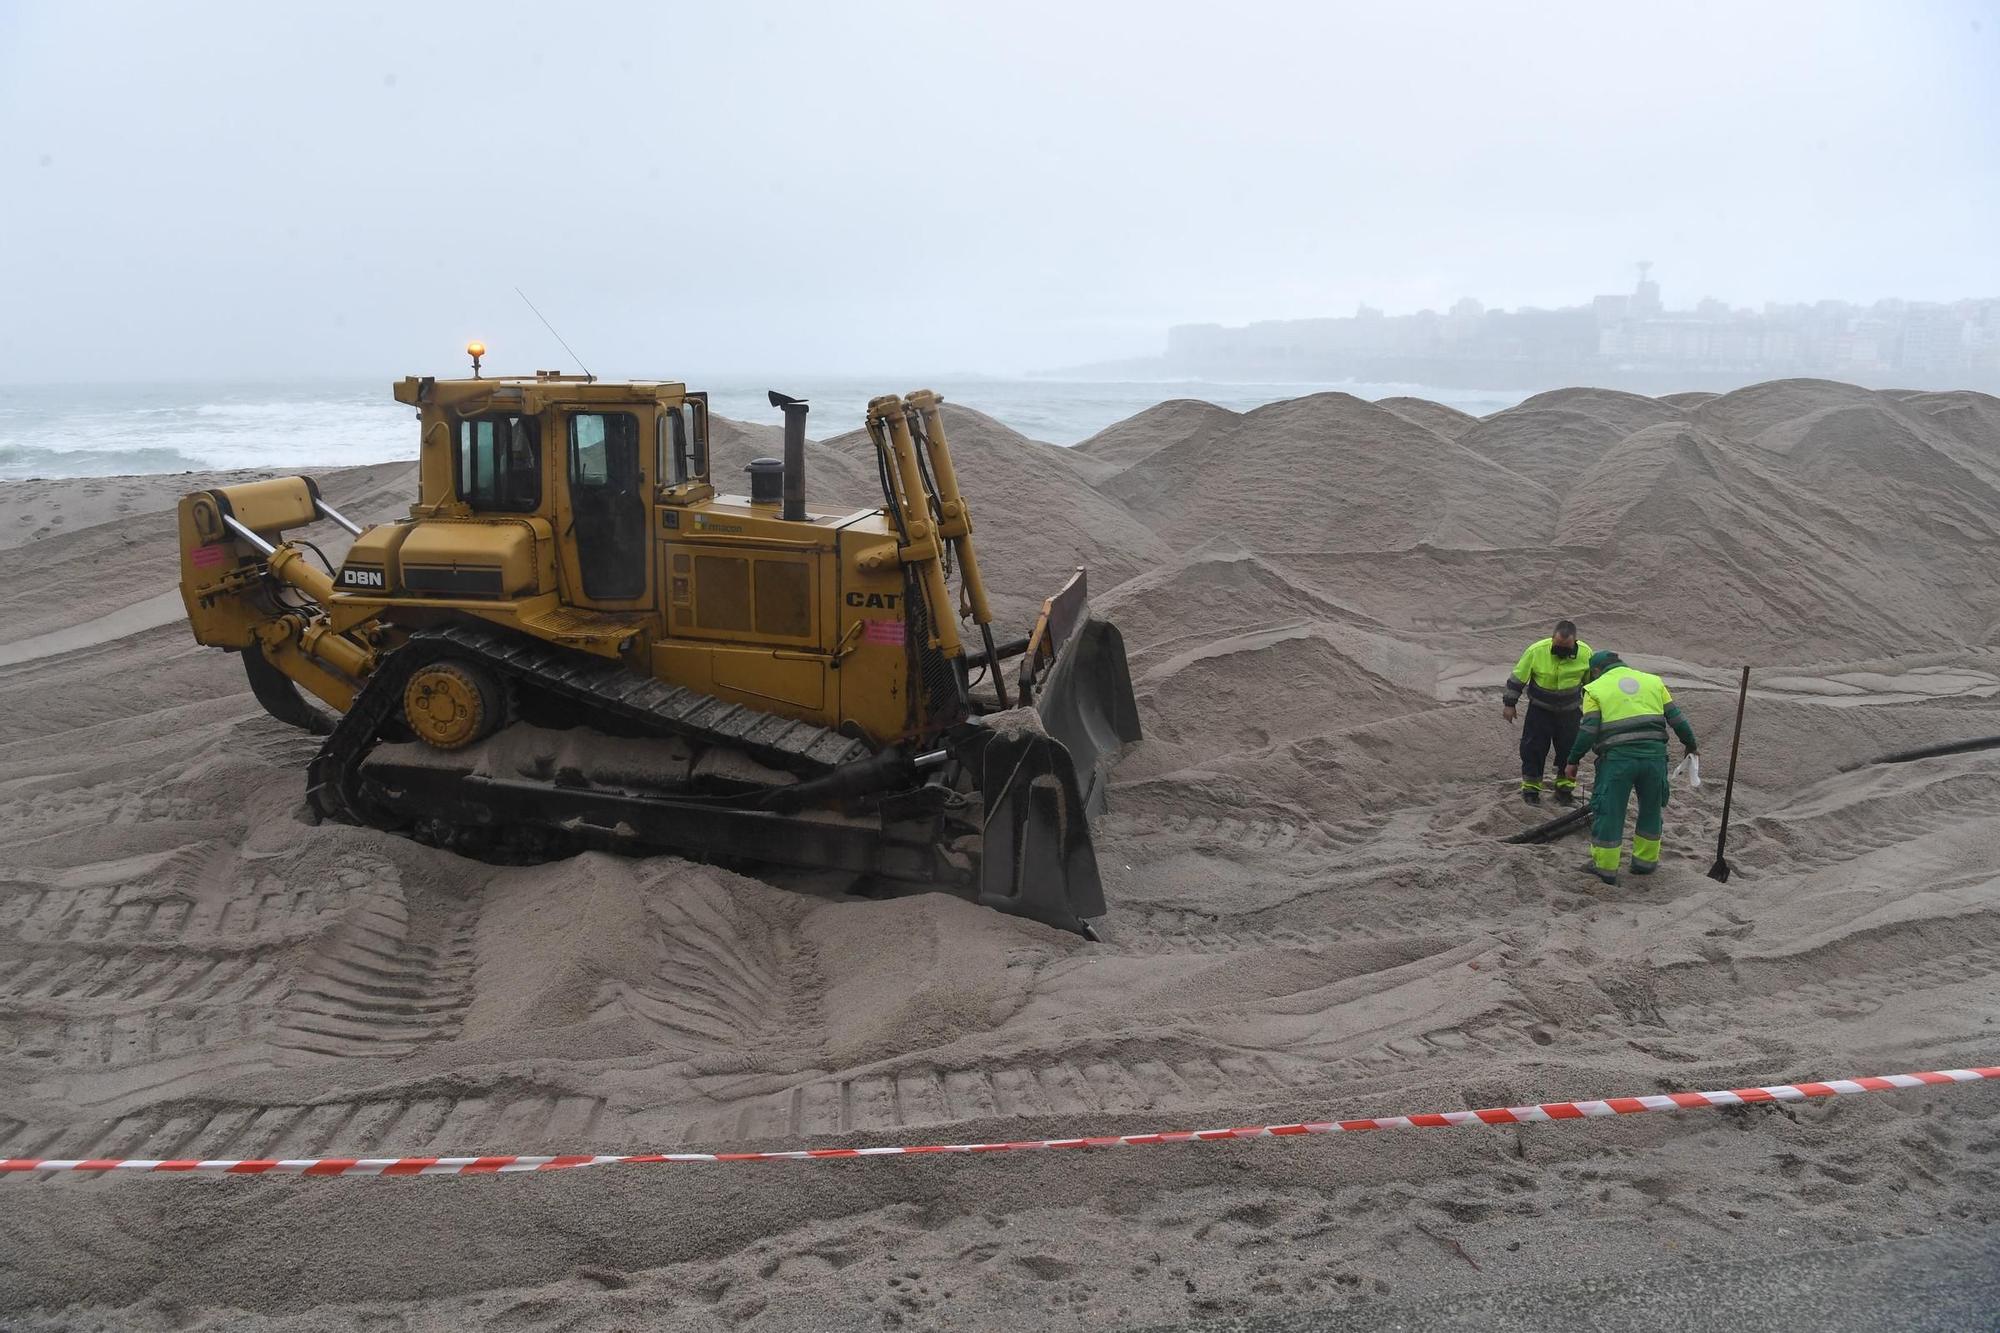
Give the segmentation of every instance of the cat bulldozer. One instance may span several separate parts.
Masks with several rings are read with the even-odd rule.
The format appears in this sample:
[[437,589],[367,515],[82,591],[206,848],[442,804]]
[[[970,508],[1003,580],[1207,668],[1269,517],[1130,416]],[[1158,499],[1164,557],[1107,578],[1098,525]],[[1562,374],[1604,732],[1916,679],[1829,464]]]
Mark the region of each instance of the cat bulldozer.
[[[1086,936],[1105,905],[1088,822],[1103,805],[1109,768],[1140,732],[1125,651],[1116,627],[1090,616],[1084,570],[1046,600],[1027,637],[999,644],[935,392],[876,397],[865,411],[883,492],[880,508],[822,513],[806,507],[806,402],[771,393],[784,421],[784,457],[752,462],[747,495],[718,494],[710,474],[708,397],[675,382],[603,382],[587,375],[482,376],[475,344],[472,379],[406,378],[393,387],[420,423],[419,497],[406,517],[362,529],[328,504],[309,476],[197,490],[178,504],[181,588],[196,640],[240,653],[255,697],[276,718],[325,737],[307,772],[307,800],[320,817],[396,831],[471,855],[522,863],[596,849],[841,872],[864,894],[942,890]],[[324,520],[347,530],[353,542],[337,569],[295,530]]]

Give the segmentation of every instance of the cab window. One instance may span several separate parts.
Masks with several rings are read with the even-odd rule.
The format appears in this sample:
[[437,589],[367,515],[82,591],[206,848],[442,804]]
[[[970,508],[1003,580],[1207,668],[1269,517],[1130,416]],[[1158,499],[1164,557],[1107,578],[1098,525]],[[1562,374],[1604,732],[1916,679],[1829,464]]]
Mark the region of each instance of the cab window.
[[681,409],[688,448],[690,480],[705,480],[709,474],[707,406],[706,394],[691,395]]
[[627,490],[637,485],[640,466],[638,417],[630,413],[577,413],[568,418],[569,477],[572,490]]
[[456,456],[456,490],[459,498],[475,510],[517,512],[531,512],[539,506],[541,495],[539,423],[533,416],[489,415],[458,421]]
[[674,486],[682,484],[686,479],[684,469],[685,462],[680,441],[683,433],[677,410],[662,408],[658,415],[656,429],[656,475],[661,485]]
[[705,460],[700,456],[699,436],[694,426],[694,404],[687,403],[678,408],[662,408],[659,415],[656,448],[656,474],[664,485],[677,486],[700,479],[706,472]]

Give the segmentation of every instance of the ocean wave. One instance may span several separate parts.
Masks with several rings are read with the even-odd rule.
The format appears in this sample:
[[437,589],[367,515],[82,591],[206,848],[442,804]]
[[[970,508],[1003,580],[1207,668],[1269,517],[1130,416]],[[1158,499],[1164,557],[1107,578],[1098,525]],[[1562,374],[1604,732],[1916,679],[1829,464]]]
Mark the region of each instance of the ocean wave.
[[211,396],[184,390],[178,402],[172,388],[150,387],[143,391],[68,386],[40,389],[21,395],[0,422],[0,479],[33,476],[98,476],[151,471],[330,468],[411,459],[417,454],[417,436],[410,408],[373,391],[342,397],[317,386],[287,396],[283,391]]
[[170,447],[144,447],[126,450],[66,450],[0,443],[0,479],[13,480],[169,473],[204,470],[202,462]]

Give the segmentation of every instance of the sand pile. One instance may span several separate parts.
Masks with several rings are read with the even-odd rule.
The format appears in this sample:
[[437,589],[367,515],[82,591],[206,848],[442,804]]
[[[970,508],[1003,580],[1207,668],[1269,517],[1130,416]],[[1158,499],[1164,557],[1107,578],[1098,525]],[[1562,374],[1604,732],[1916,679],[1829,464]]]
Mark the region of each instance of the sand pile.
[[1446,439],[1457,440],[1475,425],[1479,419],[1458,409],[1423,399],[1399,396],[1376,400],[1376,406],[1389,411]]
[[1657,402],[1673,407],[1685,413],[1720,396],[1718,393],[1709,391],[1685,391],[1660,395]]
[[[1458,437],[1459,443],[1515,473],[1536,482],[1558,497],[1567,496],[1580,476],[1628,432],[1612,421],[1578,410],[1521,406],[1486,417]],[[1560,537],[1551,524],[1544,534],[1554,544]]]
[[1161,449],[1104,483],[1104,488],[1180,551],[1221,536],[1258,551],[1305,549],[1367,550],[1426,545],[1465,547],[1512,545],[1554,503],[1544,488],[1402,417],[1346,394],[1322,394],[1258,408],[1217,436],[1189,438]]
[[1615,562],[1628,596],[1666,620],[1703,619],[1756,655],[1854,656],[1911,645],[1977,642],[2000,604],[1974,585],[1950,583],[1949,575],[1971,573],[1975,545],[1989,539],[2000,493],[1989,492],[1893,421],[1865,416],[1855,433],[1838,417],[1802,427],[1797,436],[1834,452],[1824,467],[1814,465],[1810,448],[1770,467],[1753,447],[1726,442],[1690,426],[1659,426],[1628,436],[1580,479],[1562,513],[1562,531],[1573,543],[1594,548],[1604,568]]
[[1513,408],[1490,415],[1456,435],[1459,442],[1511,470],[1539,482],[1559,496],[1567,496],[1577,478],[1621,438],[1647,427],[1684,419],[1684,411],[1661,400],[1602,389],[1561,389],[1534,395]]
[[1682,406],[1668,399],[1655,399],[1632,393],[1598,388],[1562,388],[1533,395],[1506,412],[1496,414],[1486,420],[1499,419],[1517,412],[1540,411],[1577,412],[1607,422],[1625,433],[1666,422],[1684,419],[1686,412]]
[[2000,508],[2000,459],[1928,429],[1924,420],[1881,406],[1845,406],[1825,409],[1761,432],[1755,443],[1783,453],[1790,471],[1818,496],[1880,530],[1884,539],[1906,542],[1918,559],[1949,558],[1953,552],[1993,540],[1995,508]]
[[1963,391],[1914,393],[1902,396],[1896,401],[1903,410],[1918,413],[1936,430],[1941,431],[1993,462],[1992,442],[2000,429],[2000,400],[1981,393]]
[[1836,405],[1865,405],[1894,400],[1858,386],[1816,379],[1790,379],[1761,383],[1709,398],[1694,409],[1689,418],[1720,436],[1748,441],[1770,427]]
[[[881,489],[872,458],[831,449],[816,439],[807,438],[807,506],[815,512],[839,512],[881,505]],[[748,495],[747,465],[755,458],[783,458],[783,428],[774,424],[737,422],[724,417],[712,417],[710,431],[711,476],[719,494]],[[808,417],[810,428],[825,432],[837,424]]]
[[[992,580],[1017,620],[1078,561],[1127,640],[1148,738],[1126,759],[1095,833],[1110,909],[1097,944],[936,895],[863,902],[836,876],[755,877],[666,857],[497,866],[305,815],[302,774],[316,742],[262,715],[233,659],[189,642],[173,587],[172,478],[0,485],[0,1154],[161,1157],[723,1148],[1010,1138],[1413,1111],[1991,1062],[2000,949],[2000,763],[1988,752],[1890,767],[1851,767],[1884,750],[2000,731],[2000,610],[1989,565],[2000,511],[2000,402],[1975,394],[1891,394],[1792,380],[1718,396],[1559,391],[1475,423],[1437,405],[1325,395],[1248,412],[1166,403],[1065,453],[954,405],[948,423]],[[1829,1265],[1944,1233],[1989,1271],[2000,1258],[2000,1088],[1705,1116],[1127,1152],[420,1181],[0,1179],[0,1321],[11,1327],[931,1328],[1092,1330],[1307,1312],[1368,1325],[1432,1326],[1436,1301],[1581,1299],[1574,1286],[1647,1272],[1693,1291],[1812,1249]],[[1573,871],[1581,848],[1500,845],[1527,823],[1497,692],[1517,652],[1561,613],[1669,678],[1720,772],[1737,665],[1756,663],[1726,887],[1705,878],[1721,791],[1674,791],[1661,874],[1607,889]],[[851,434],[812,446],[812,495],[869,505],[878,493],[866,442]],[[403,465],[322,475],[329,496],[358,518],[400,513],[415,483]],[[716,422],[717,477],[778,446],[777,429]]]
[[[981,565],[998,616],[1025,633],[1043,599],[1057,591],[1078,565],[1089,568],[1094,586],[1110,586],[1164,559],[1166,546],[1122,506],[1090,484],[1090,466],[1063,448],[1031,440],[976,410],[949,403],[944,408],[945,427],[962,491],[972,510]],[[857,430],[828,439],[826,447],[873,471],[874,447],[865,431]]]
[[[1125,637],[1148,744],[1132,757],[1128,777],[1198,763],[1209,757],[1269,745],[1273,737],[1305,734],[1427,708],[1438,701],[1444,664],[1432,651],[1384,632],[1377,622],[1311,587],[1272,560],[1227,548],[1205,549],[1121,585],[1096,601],[1097,612],[1117,623]],[[1311,691],[1287,691],[1285,681],[1313,681]]]
[[1110,427],[1074,446],[1074,453],[1106,466],[1106,473],[1120,471],[1172,445],[1191,440],[1211,437],[1235,425],[1240,414],[1204,401],[1179,399],[1160,403]]

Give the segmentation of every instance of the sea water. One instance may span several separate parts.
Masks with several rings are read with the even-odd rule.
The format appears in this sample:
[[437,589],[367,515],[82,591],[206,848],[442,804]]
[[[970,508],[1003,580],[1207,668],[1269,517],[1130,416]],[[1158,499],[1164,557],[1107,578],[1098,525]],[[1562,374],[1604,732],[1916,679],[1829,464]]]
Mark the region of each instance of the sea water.
[[[413,410],[392,400],[387,381],[303,381],[286,383],[90,384],[0,385],[0,479],[75,477],[240,468],[323,468],[413,459],[418,449]],[[729,379],[692,385],[709,391],[714,412],[741,421],[777,425],[782,418],[765,397],[767,387],[810,399],[809,435],[822,439],[860,427],[867,400],[881,393],[925,387],[1001,421],[1030,438],[1070,446],[1150,406],[1172,399],[1200,399],[1238,411],[1316,392],[1339,391],[1370,399],[1401,395],[1429,398],[1480,416],[1520,402],[1527,392],[1449,390],[1413,385],[1346,383],[1232,383],[1197,381],[1097,381],[984,377],[877,377],[869,380],[804,375],[764,383]]]

